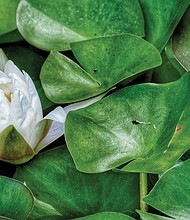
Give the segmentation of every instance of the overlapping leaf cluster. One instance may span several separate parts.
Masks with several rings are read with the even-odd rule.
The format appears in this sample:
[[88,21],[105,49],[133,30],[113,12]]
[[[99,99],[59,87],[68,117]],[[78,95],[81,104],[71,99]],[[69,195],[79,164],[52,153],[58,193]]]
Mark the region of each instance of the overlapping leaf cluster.
[[[47,151],[41,153],[29,162],[17,167],[1,162],[0,173],[0,217],[7,219],[92,219],[129,220],[141,218],[142,220],[171,219],[188,219],[190,214],[189,179],[189,160],[176,164],[184,154],[188,157],[190,134],[190,105],[189,101],[190,87],[189,61],[190,55],[189,46],[190,42],[189,21],[190,0],[184,0],[148,0],[120,0],[116,1],[104,0],[93,1],[89,0],[46,0],[1,0],[0,9],[0,45],[10,60],[30,74],[38,90],[41,99],[44,112],[48,113],[57,104],[65,105],[88,99],[108,91],[104,98],[91,106],[71,112],[67,116],[65,126],[65,137],[60,138],[57,142],[51,145]],[[149,193],[144,199],[153,209],[152,213],[136,211],[139,207],[139,172],[157,174],[161,174],[160,178]],[[157,213],[156,209],[163,213]]]

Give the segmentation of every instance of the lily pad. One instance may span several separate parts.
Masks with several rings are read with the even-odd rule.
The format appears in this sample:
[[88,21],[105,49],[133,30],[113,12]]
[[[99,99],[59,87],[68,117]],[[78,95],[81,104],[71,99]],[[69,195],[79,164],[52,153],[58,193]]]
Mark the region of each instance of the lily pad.
[[40,218],[44,219],[48,219],[48,217],[53,220],[54,219],[61,219],[59,218],[63,219],[63,216],[55,209],[54,208],[54,207],[47,203],[39,200],[35,198],[33,199],[35,199],[34,206],[33,210],[30,216],[29,215],[29,219],[42,219]]
[[174,81],[180,78],[181,76],[178,70],[174,67],[169,58],[166,51],[164,49],[161,54],[162,58],[162,65],[154,69],[154,71],[152,77],[152,82],[161,83],[165,83]]
[[168,0],[163,2],[163,0],[140,0],[140,2],[143,12],[145,19],[145,39],[147,40],[157,47],[159,51],[162,51],[167,42],[171,36],[178,23],[188,7],[190,3],[190,1],[188,0]]
[[4,34],[0,36],[0,42],[1,44],[6,43],[10,43],[22,41],[24,40],[20,33],[19,33],[17,29],[15,30],[14,30],[8,33]]
[[34,81],[39,80],[39,74],[41,67],[43,64],[45,60],[45,58],[33,50],[31,49],[26,48],[22,46],[12,45],[2,45],[2,48],[8,58],[9,59],[13,61],[18,67],[18,68],[27,72]]
[[189,219],[190,213],[190,196],[188,192],[189,192],[190,188],[189,181],[190,183],[190,175],[188,175],[189,171],[190,164],[190,160],[187,160],[186,162],[180,163],[171,169],[170,169],[162,175],[160,179],[148,195],[144,200],[151,206],[157,209],[167,215],[177,220],[185,220]]
[[26,219],[26,218],[32,210],[34,203],[33,195],[32,194],[28,187],[27,187],[22,183],[16,180],[12,179],[2,176],[0,176],[0,216],[4,219],[9,219],[22,220]]
[[170,218],[162,216],[149,213],[141,211],[137,211],[139,214],[142,220],[171,220],[174,218]]
[[88,0],[69,0],[71,1],[63,0],[47,0],[45,1],[41,0],[37,1],[33,0],[24,0],[19,3],[17,14],[17,25],[20,32],[27,41],[38,48],[45,50],[50,50],[54,49],[61,51],[70,49],[70,43],[78,41],[102,36],[106,36],[118,34],[129,33],[135,34],[140,36],[144,36],[144,21],[142,12],[138,0],[126,0],[124,1],[120,0],[116,1],[104,0],[105,1],[98,0],[94,1]]
[[125,83],[129,83],[135,78],[143,73],[145,70],[153,68],[161,64],[161,58],[159,53],[156,48],[146,41],[137,36],[129,34],[115,36],[98,38],[74,43],[71,44],[72,51],[83,68],[70,59],[55,51],[51,53],[43,65],[40,75],[41,82],[46,95],[50,100],[56,103],[64,103],[75,102],[95,96],[111,88],[120,82],[125,80]]
[[[83,217],[79,218],[73,218],[76,220],[104,220],[102,219],[107,220],[135,220],[135,219],[123,214],[114,212],[100,212],[102,213],[97,213],[93,215]],[[36,219],[38,220],[61,220],[64,218],[57,216],[46,217],[48,216],[40,218]]]
[[[139,175],[131,173],[120,174],[112,172],[112,171],[101,174],[97,174],[91,175],[82,173],[76,170],[75,166],[71,157],[64,145],[42,153],[38,155],[29,163],[18,168],[14,177],[15,178],[26,183],[31,189],[38,201],[35,205],[32,213],[28,219],[36,219],[36,218],[48,216],[48,209],[46,215],[42,203],[47,207],[47,204],[53,210],[62,215],[62,219],[70,219],[78,217],[82,217],[99,212],[109,211],[121,212],[130,215],[135,215],[135,209],[139,208]],[[40,213],[43,209],[43,214]],[[40,201],[41,205],[38,205]]]
[[132,218],[126,215],[120,213],[108,212],[101,212],[103,213],[99,213],[92,215],[88,216],[79,218],[76,218],[76,220],[78,219],[79,220],[104,220],[102,219],[111,220],[134,220],[134,218]]
[[178,61],[174,53],[172,43],[172,39],[171,37],[161,54],[162,60],[162,64],[158,67],[157,67],[153,70],[152,81],[152,82],[163,83],[171,82],[176,80],[180,78],[186,71]]
[[[149,154],[144,158],[140,161],[141,160],[135,162],[134,161],[134,165],[137,162],[136,166],[146,166],[145,163],[152,163],[152,166],[159,166],[160,163],[160,172],[163,172],[170,168],[172,164],[176,164],[183,154],[188,151],[190,147],[189,146],[190,138],[189,133],[190,135],[190,128],[189,124],[190,116],[190,100],[188,96],[187,98],[187,103],[181,115],[179,122],[177,123],[175,132],[168,145],[164,152],[157,149],[157,153],[156,151],[154,152],[155,156],[156,157],[151,157],[151,154]],[[127,169],[126,170],[131,168],[128,167]]]
[[92,173],[103,172],[112,169],[125,163],[130,162],[121,170],[135,172],[161,173],[173,165],[176,161],[172,160],[173,157],[180,157],[185,151],[178,146],[170,148],[170,142],[175,132],[177,124],[179,122],[189,97],[190,81],[190,74],[188,73],[176,81],[171,83],[161,84],[141,84],[130,86],[115,92],[92,105],[83,109],[77,110],[69,113],[66,119],[65,130],[66,143],[76,165],[77,169],[83,172]]
[[2,35],[12,31],[16,29],[16,10],[18,5],[20,1],[21,0],[1,0],[0,3],[0,21],[1,19],[0,28],[0,35]]
[[190,70],[190,62],[189,64],[190,56],[190,29],[189,25],[190,19],[190,7],[189,7],[181,20],[172,37],[173,50],[176,57],[179,62],[186,70],[186,71]]

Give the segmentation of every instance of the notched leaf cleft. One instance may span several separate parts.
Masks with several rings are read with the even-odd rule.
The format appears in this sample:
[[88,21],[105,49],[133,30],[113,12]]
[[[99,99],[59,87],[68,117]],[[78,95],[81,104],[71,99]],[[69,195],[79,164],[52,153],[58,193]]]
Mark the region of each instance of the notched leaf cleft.
[[52,51],[44,63],[41,70],[40,77],[42,85],[46,95],[52,102],[59,103],[68,103],[75,102],[87,99],[91,97],[96,96],[112,88],[122,82],[129,83],[144,73],[145,70],[151,69],[161,64],[161,56],[157,49],[151,44],[136,35],[130,34],[122,34],[106,37],[98,37],[98,38],[71,43],[71,49],[77,61],[77,63],[56,51]]
[[[182,125],[181,118],[185,118],[184,114],[184,110],[189,99],[190,85],[190,74],[188,73],[183,75],[180,79],[174,82],[162,84],[157,84],[151,83],[132,85],[112,93],[100,101],[86,108],[78,110],[69,114],[66,120],[65,135],[67,145],[76,165],[77,169],[83,172],[94,173],[103,172],[112,169],[130,161],[121,171],[135,172],[162,173],[175,164],[177,160],[183,155],[184,149],[179,148],[181,141],[174,145],[174,135],[177,125],[177,132],[181,135],[185,130]],[[175,92],[176,96],[170,96]],[[85,122],[81,121],[85,118]],[[180,135],[175,135],[176,138]],[[91,137],[90,139],[85,137]]]
[[182,129],[182,127],[178,124],[176,127],[175,133],[176,133]]

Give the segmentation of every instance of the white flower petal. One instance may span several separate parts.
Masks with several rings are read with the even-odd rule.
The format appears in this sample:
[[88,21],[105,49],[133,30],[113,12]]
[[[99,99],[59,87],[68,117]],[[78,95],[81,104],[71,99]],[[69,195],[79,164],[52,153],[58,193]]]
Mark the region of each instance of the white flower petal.
[[36,123],[35,116],[36,118],[35,113],[32,108],[30,103],[23,93],[17,90],[15,90],[14,95],[13,93],[11,97],[10,110],[9,119],[11,124],[13,125],[24,138],[27,142],[29,141],[32,131],[32,130]]
[[4,84],[12,82],[11,78],[6,74],[4,72],[0,71],[0,83],[6,83]]
[[28,74],[24,71],[23,70],[24,75],[28,88],[29,100],[31,103],[31,105],[36,115],[36,122],[40,121],[43,117],[42,107],[40,99],[38,93],[34,84],[32,80]]
[[42,141],[37,145],[35,149],[34,149],[36,153],[37,153],[45,147],[47,146],[56,140],[64,134],[64,124],[62,123],[53,121],[51,126],[47,134],[43,140],[42,138]]
[[9,117],[9,106],[10,104],[8,100],[5,96],[3,91],[1,89],[0,91],[0,132],[1,132],[7,127],[8,127],[9,124],[10,126]]
[[9,96],[13,91],[13,88],[12,79],[7,75],[1,71],[0,72],[0,89],[4,91],[5,94]]
[[26,79],[24,79],[20,77],[16,74],[14,73],[11,73],[9,74],[11,78],[12,77],[13,84],[14,90],[20,90],[28,99],[28,91],[27,84],[25,80]]
[[4,73],[8,75],[8,76],[12,73],[16,74],[17,76],[24,79],[24,77],[22,73],[16,65],[10,60],[9,59],[5,65],[4,69]]
[[72,104],[69,105],[65,107],[64,108],[65,113],[67,114],[71,111],[73,111],[79,109],[84,108],[90,105],[91,105],[96,102],[102,99],[107,93],[106,91],[105,93],[104,93],[100,95],[87,100]]
[[35,126],[31,135],[30,139],[28,143],[29,143],[30,147],[34,149],[42,140],[47,134],[49,130],[52,123],[52,121],[47,119],[42,119],[44,120],[39,121]]
[[[29,143],[32,148],[34,148],[35,152],[37,153],[45,147],[60,137],[64,134],[64,122],[65,124],[66,115],[62,107],[58,107],[51,112],[41,121],[36,125],[32,135]],[[38,133],[41,133],[42,136],[42,129],[43,131],[43,137],[39,137]],[[49,130],[47,129],[48,127],[49,124]],[[37,147],[36,145],[37,143]]]
[[50,119],[54,121],[63,122],[65,121],[66,117],[66,116],[65,112],[63,108],[59,106],[60,107],[57,107],[47,115],[43,118],[46,119]]

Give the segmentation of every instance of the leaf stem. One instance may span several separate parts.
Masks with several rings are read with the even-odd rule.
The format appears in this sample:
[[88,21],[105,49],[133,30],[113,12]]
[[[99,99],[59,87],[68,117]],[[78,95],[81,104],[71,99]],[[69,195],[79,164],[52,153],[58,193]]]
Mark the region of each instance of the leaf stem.
[[147,212],[148,211],[148,207],[147,203],[143,201],[143,198],[147,195],[148,191],[148,180],[147,173],[140,173],[140,210],[143,211]]

